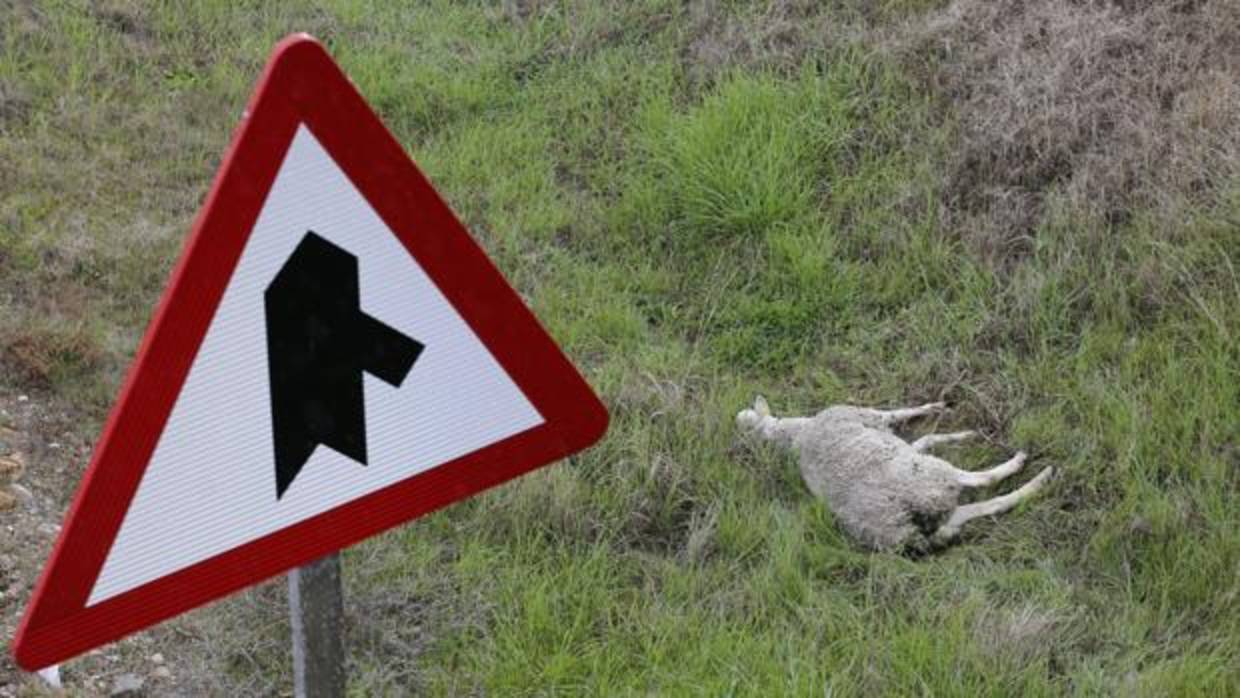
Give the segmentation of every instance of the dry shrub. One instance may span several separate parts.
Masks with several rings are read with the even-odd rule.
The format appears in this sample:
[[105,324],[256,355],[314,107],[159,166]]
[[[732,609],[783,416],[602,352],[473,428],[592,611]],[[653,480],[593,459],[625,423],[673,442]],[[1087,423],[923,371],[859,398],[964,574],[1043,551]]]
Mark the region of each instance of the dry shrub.
[[0,319],[0,379],[9,378],[19,384],[37,388],[48,388],[59,378],[77,378],[101,367],[106,357],[97,329],[85,315],[89,302],[89,290],[79,284],[67,282],[45,286],[35,298],[10,298],[11,304],[23,303],[25,307]]
[[684,5],[685,28],[680,56],[690,78],[707,84],[732,68],[772,70],[785,73],[800,67],[806,62],[826,58],[833,49],[873,43],[873,39],[887,34],[893,25],[910,17],[922,18],[927,9],[942,5],[945,0],[889,0],[882,2],[847,0],[770,0],[760,3],[732,2],[728,0],[688,0]]
[[1047,657],[1068,644],[1065,632],[1072,619],[1059,612],[1030,603],[1019,607],[1002,609],[989,608],[980,615],[975,625],[975,638],[978,646],[987,655],[993,658],[1007,658],[1020,665],[1027,665],[1041,658]]
[[31,103],[29,98],[20,86],[0,80],[0,132],[24,124],[30,112]]
[[156,37],[149,18],[149,12],[144,3],[133,0],[106,0],[102,2],[96,2],[91,9],[91,16],[101,25],[125,38],[130,50],[140,50],[154,42]]
[[1240,2],[1220,0],[1150,3],[1067,0],[957,0],[948,9],[910,23],[890,45],[952,102],[959,119],[960,137],[947,178],[946,203],[955,222],[988,259],[1002,264],[1020,257],[1052,207],[1092,222],[1095,231],[1106,231],[1143,209],[1170,219],[1186,204],[1210,206],[1240,175]]
[[39,326],[16,332],[3,343],[0,353],[0,363],[13,372],[20,383],[41,388],[48,388],[57,375],[65,371],[75,371],[83,374],[100,366],[103,360],[103,352],[94,336],[82,325],[68,327]]
[[696,0],[687,6],[688,28],[682,58],[690,77],[700,82],[708,82],[730,69],[738,66],[786,69],[795,67],[807,58],[838,42],[854,28],[833,22],[818,0],[773,0],[760,11],[746,14],[737,12],[717,0]]
[[545,11],[551,6],[551,3],[541,0],[503,0],[501,7],[504,17],[511,21],[517,22],[526,20],[536,16]]

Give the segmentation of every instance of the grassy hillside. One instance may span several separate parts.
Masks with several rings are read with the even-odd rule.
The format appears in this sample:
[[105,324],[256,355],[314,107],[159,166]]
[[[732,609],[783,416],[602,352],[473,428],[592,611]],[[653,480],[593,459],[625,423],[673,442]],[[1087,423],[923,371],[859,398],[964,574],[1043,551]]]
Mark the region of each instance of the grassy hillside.
[[[455,4],[332,0],[316,10],[264,3],[16,2],[0,4],[0,390],[65,411],[77,440],[95,437],[264,59],[278,38],[298,29],[319,37],[610,406],[613,428],[597,448],[347,551],[344,559],[355,694],[620,695],[1236,695],[1240,680],[1240,36],[1240,9],[1228,0],[1146,6],[1136,3],[899,0]],[[858,552],[801,484],[791,457],[739,439],[731,418],[759,392],[781,413],[807,413],[832,403],[904,405],[945,398],[953,415],[919,430],[981,429],[985,440],[947,453],[962,467],[979,468],[1025,450],[1060,473],[1037,500],[999,519],[971,524],[958,547],[922,559]],[[282,584],[278,580],[151,631],[176,676],[149,680],[152,693],[276,694],[292,685]],[[25,478],[64,478],[51,491],[63,507],[85,460],[42,449]],[[144,656],[123,653],[111,664],[99,655],[65,667],[71,689],[91,694],[87,678],[143,669]],[[0,603],[10,628],[49,547],[6,572],[17,590]],[[0,682],[23,682],[5,658]]]

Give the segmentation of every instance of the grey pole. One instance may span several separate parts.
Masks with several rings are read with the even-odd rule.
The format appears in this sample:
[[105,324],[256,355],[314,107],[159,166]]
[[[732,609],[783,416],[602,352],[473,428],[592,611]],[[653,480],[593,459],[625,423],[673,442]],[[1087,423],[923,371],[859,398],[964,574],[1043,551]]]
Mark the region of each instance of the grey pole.
[[294,695],[298,698],[342,698],[345,694],[345,661],[343,645],[343,597],[339,554],[332,554],[292,570],[288,574],[294,672]]

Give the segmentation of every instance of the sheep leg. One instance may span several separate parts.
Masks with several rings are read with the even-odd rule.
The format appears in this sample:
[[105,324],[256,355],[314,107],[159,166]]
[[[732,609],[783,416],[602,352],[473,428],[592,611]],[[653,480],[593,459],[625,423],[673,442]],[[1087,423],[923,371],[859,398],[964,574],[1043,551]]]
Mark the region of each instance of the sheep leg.
[[1019,452],[1014,457],[998,466],[987,470],[973,472],[969,471],[957,470],[956,475],[958,482],[965,487],[986,487],[992,485],[1017,472],[1022,468],[1027,456],[1024,452]]
[[984,501],[956,507],[946,522],[934,534],[934,540],[941,544],[946,543],[955,538],[964,524],[974,519],[1003,513],[1013,508],[1020,502],[1036,493],[1053,473],[1053,468],[1048,467],[1023,486],[1008,494]]
[[881,410],[877,411],[879,416],[883,423],[888,425],[897,424],[917,417],[940,413],[946,410],[946,403],[942,402],[935,402],[916,407],[896,409],[883,411]]
[[928,434],[921,437],[911,444],[912,448],[919,452],[924,452],[932,448],[942,444],[962,441],[977,435],[975,431],[963,431],[961,432],[942,434]]

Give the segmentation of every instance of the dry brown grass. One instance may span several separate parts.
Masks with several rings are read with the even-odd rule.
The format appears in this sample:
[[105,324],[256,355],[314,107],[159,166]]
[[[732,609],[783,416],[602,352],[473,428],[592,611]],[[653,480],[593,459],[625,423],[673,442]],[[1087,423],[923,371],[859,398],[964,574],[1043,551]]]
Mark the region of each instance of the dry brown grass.
[[928,11],[943,7],[947,0],[769,0],[755,3],[733,2],[726,0],[687,0],[680,11],[683,29],[678,41],[681,61],[691,81],[708,83],[731,70],[769,70],[780,74],[798,69],[807,61],[825,61],[833,49],[870,44],[872,39],[890,33],[892,26],[902,22],[923,22]]
[[992,658],[1006,658],[1016,663],[1026,665],[1049,656],[1053,653],[1057,645],[1068,645],[1065,635],[1072,620],[1064,616],[1063,612],[1040,607],[1032,602],[1010,608],[987,608],[976,618],[974,631],[980,648]]
[[89,371],[98,369],[103,359],[103,353],[95,337],[83,323],[64,327],[48,325],[35,325],[23,332],[17,332],[5,341],[0,352],[0,362],[13,372],[24,384],[44,388],[48,387],[59,372],[68,371],[84,374]]
[[815,23],[816,15],[811,3],[795,0],[778,0],[769,4],[764,11],[748,18],[726,11],[717,0],[702,0],[688,5],[688,39],[683,49],[683,61],[694,78],[712,77],[728,68],[740,65],[795,63],[825,38],[818,32],[807,32],[807,25]]
[[959,137],[947,176],[946,201],[952,221],[990,261],[1016,260],[1031,248],[1036,229],[1058,210],[1094,223],[1095,233],[1109,231],[1141,209],[1172,219],[1186,204],[1211,206],[1223,188],[1240,175],[1240,4],[1232,0],[1188,0],[1167,3],[993,0],[958,0],[940,13],[911,21],[890,44],[951,104],[959,117]]

